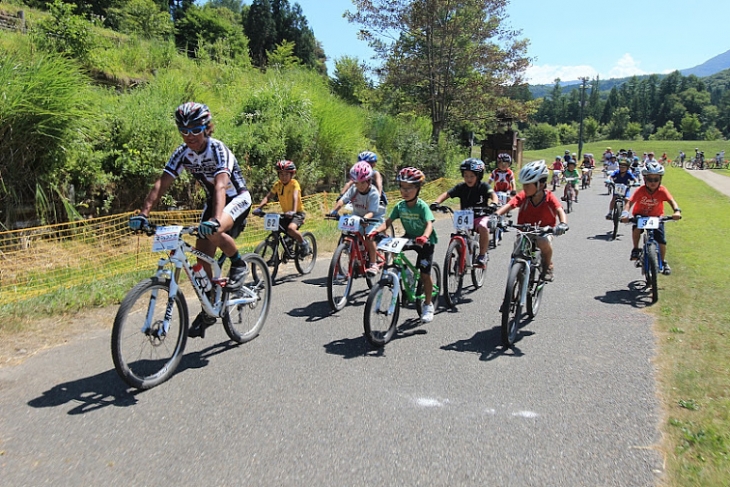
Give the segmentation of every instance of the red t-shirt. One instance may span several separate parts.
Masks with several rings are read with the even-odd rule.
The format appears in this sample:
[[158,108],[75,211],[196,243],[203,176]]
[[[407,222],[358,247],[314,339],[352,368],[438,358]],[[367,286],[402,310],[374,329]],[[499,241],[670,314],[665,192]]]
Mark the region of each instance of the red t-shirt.
[[526,197],[524,190],[521,191],[508,202],[511,206],[519,209],[518,219],[517,223],[522,224],[526,223],[531,224],[537,224],[541,226],[554,226],[557,222],[558,210],[561,206],[560,200],[550,191],[545,191],[545,196],[540,203],[536,205],[532,203],[531,199]]
[[674,199],[665,186],[660,186],[654,193],[650,193],[645,185],[638,188],[630,197],[630,201],[634,203],[632,210],[632,215],[651,216],[663,216],[664,203]]

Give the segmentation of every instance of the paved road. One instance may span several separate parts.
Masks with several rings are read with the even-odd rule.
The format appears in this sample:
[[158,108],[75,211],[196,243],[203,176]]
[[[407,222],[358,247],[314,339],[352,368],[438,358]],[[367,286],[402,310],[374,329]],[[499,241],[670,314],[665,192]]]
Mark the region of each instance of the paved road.
[[[500,347],[498,310],[506,279],[509,242],[492,252],[485,288],[468,294],[458,311],[439,310],[433,323],[420,326],[412,309],[401,313],[401,333],[382,350],[371,350],[361,333],[365,283],[358,283],[359,299],[337,315],[329,315],[324,284],[327,261],[320,261],[311,276],[293,276],[277,283],[271,313],[260,337],[244,346],[230,346],[221,327],[212,328],[205,340],[191,340],[181,366],[170,381],[145,393],[127,391],[114,371],[109,352],[109,330],[91,332],[70,344],[40,353],[19,366],[0,369],[0,477],[3,485],[263,485],[268,486],[341,485],[652,486],[662,474],[662,459],[657,450],[659,413],[652,363],[654,348],[650,317],[642,311],[649,298],[635,285],[641,274],[629,262],[629,234],[618,241],[608,242],[607,199],[598,178],[592,189],[582,193],[576,212],[570,215],[571,231],[555,240],[556,281],[547,287],[539,317],[525,326],[513,350]],[[449,220],[440,220],[438,255],[442,257],[448,238]]]

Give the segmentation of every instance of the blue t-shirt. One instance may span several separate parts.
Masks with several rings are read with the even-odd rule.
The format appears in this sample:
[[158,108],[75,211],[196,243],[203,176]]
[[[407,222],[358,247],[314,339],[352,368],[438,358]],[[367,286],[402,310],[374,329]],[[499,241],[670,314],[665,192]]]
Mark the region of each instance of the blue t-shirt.
[[636,181],[636,177],[632,172],[628,170],[622,175],[619,170],[615,170],[615,171],[611,173],[609,177],[617,184],[624,184],[630,186],[633,181]]

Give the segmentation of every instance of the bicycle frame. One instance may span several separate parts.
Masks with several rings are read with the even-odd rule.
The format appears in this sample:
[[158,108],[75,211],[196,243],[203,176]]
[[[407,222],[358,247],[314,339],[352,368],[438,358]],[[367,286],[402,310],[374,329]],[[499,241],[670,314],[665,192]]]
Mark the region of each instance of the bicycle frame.
[[525,274],[528,278],[523,279],[520,294],[520,306],[525,306],[529,289],[531,283],[529,277],[532,273],[533,262],[536,250],[535,238],[537,237],[537,230],[541,227],[535,227],[529,230],[523,230],[517,227],[517,236],[511,256],[509,269],[513,266],[515,262],[522,262],[525,266]]
[[[181,270],[185,271],[205,313],[211,316],[221,317],[227,305],[251,304],[257,302],[257,295],[251,290],[243,286],[236,290],[242,295],[229,302],[228,291],[226,287],[229,278],[221,277],[221,268],[218,260],[198,250],[183,239],[183,235],[197,235],[197,227],[186,227],[170,226],[166,227],[150,227],[147,233],[152,235],[151,230],[155,230],[156,240],[153,249],[159,251],[166,250],[169,254],[159,259],[155,275],[159,279],[170,279],[170,290],[162,329],[163,333],[168,333],[174,301],[180,289],[179,280]],[[194,278],[192,268],[186,254],[192,254],[198,259],[210,264],[213,276],[210,280],[213,286],[214,296],[212,301]],[[146,334],[151,327],[151,316],[154,306],[149,306],[148,315],[141,331]],[[157,292],[152,293],[152,299],[156,299]]]

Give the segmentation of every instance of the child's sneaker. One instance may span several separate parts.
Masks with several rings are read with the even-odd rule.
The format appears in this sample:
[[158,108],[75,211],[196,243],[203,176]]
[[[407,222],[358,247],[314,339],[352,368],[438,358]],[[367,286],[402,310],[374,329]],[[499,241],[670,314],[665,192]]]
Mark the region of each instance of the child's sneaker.
[[434,308],[433,304],[428,304],[423,306],[422,316],[421,317],[421,321],[424,323],[429,323],[433,321],[434,315]]
[[607,220],[611,220],[613,219],[612,214],[612,212],[610,212],[606,214],[605,219]]
[[544,270],[542,275],[542,279],[547,282],[551,282],[554,280],[553,269],[549,268]]
[[302,259],[303,258],[311,254],[312,253],[311,248],[309,243],[305,238],[300,245],[300,250],[299,255]]
[[202,311],[201,311],[196,318],[195,318],[188,331],[188,338],[194,338],[198,337],[203,338],[205,337],[205,329],[215,324],[218,318],[209,316]]
[[663,262],[663,266],[662,273],[665,275],[670,275],[671,273],[671,269],[667,261],[665,261]]
[[487,260],[488,260],[486,255],[479,255],[476,260],[476,262],[475,266],[478,268],[482,269],[486,268]]
[[631,261],[635,261],[639,259],[641,255],[641,250],[638,248],[634,248],[631,252],[630,259]]
[[366,270],[366,273],[371,276],[373,276],[377,275],[380,270],[380,266],[376,263],[372,263]]

